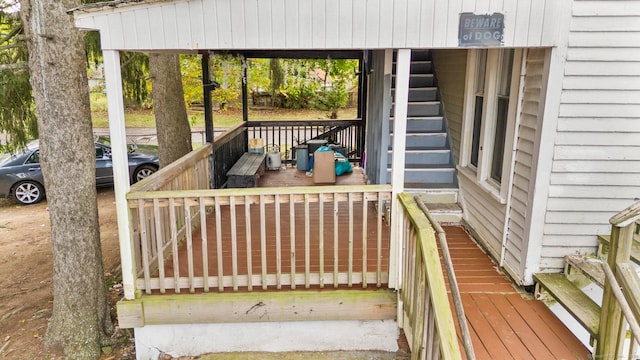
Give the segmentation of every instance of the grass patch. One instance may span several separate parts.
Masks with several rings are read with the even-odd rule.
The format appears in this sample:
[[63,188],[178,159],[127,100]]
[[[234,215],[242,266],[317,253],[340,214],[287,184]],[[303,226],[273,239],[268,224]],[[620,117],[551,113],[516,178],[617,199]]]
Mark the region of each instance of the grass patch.
[[[327,112],[313,109],[250,109],[248,115],[250,120],[328,120]],[[91,105],[93,126],[99,128],[104,127],[108,127],[108,118],[106,96],[101,93],[91,93]],[[127,109],[125,113],[125,125],[128,127],[155,127],[155,117],[152,109],[147,109],[137,110]],[[242,110],[238,109],[231,110],[217,111],[213,114],[214,127],[230,127],[242,122]],[[198,109],[188,111],[188,117],[191,127],[204,127],[204,112]],[[356,107],[341,109],[338,113],[339,119],[356,119],[357,111]]]

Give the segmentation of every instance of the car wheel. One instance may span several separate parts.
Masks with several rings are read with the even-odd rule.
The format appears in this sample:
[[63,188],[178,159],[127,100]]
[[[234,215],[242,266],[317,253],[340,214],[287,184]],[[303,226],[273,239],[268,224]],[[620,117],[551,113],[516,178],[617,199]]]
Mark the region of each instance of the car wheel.
[[39,183],[32,181],[25,181],[16,185],[13,191],[13,195],[16,201],[21,204],[26,205],[34,204],[40,202],[44,197],[44,188]]
[[142,165],[136,169],[133,175],[133,178],[134,182],[138,182],[142,180],[151,175],[157,171],[157,168],[151,165]]

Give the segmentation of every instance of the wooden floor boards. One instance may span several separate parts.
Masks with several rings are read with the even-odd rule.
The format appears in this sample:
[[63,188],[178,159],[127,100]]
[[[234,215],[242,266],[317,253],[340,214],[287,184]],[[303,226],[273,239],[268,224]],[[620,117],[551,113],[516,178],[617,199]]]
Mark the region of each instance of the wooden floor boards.
[[477,359],[544,359],[590,359],[590,352],[557,318],[542,302],[532,299],[529,295],[514,287],[509,279],[497,270],[497,266],[489,258],[461,227],[450,226],[444,228],[447,238],[466,315]]

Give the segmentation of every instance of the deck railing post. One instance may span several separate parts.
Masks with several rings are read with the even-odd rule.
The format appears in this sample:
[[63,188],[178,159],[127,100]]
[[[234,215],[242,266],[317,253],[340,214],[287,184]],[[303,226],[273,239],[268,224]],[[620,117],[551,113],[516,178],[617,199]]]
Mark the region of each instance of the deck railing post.
[[[395,103],[394,112],[393,149],[402,149],[402,151],[393,151],[392,156],[392,160],[391,183],[392,187],[391,214],[391,232],[390,265],[389,270],[390,274],[389,287],[399,289],[402,287],[402,280],[399,270],[402,266],[401,252],[402,244],[402,237],[403,211],[394,211],[399,208],[398,196],[404,189],[404,174],[405,154],[404,150],[406,146],[405,139],[407,120],[407,112],[409,84],[411,53],[411,49],[398,49],[396,61]],[[388,55],[386,57],[385,62],[390,60]]]
[[[623,337],[623,321],[622,310],[619,304],[616,300],[610,282],[605,280],[599,333],[600,337],[597,344],[596,351],[596,359],[600,356],[607,356],[613,358],[618,358],[622,352],[623,341],[620,341]],[[630,225],[623,228],[612,226],[607,263],[615,275],[617,272],[617,264],[629,260],[631,241],[633,237],[633,230]],[[629,250],[625,251],[627,247],[627,242]]]
[[[624,325],[622,309],[615,297],[612,287],[612,285],[609,281],[605,281],[600,322],[599,337],[596,347],[595,358],[621,358],[626,332]],[[626,221],[619,224],[618,220],[624,212],[615,216],[610,220],[612,227],[607,262],[613,273],[617,278],[618,268],[618,264],[625,263],[630,260],[631,250],[634,234],[637,226],[635,221]]]
[[120,55],[118,51],[104,50],[103,56],[106,90],[107,88],[110,137],[112,144],[112,153],[115,195],[121,262],[124,297],[129,300],[135,299],[136,290],[135,281],[136,273],[135,252],[133,242],[133,227],[131,223],[132,216],[127,204],[126,195],[130,187],[127,163],[127,146],[121,79]]

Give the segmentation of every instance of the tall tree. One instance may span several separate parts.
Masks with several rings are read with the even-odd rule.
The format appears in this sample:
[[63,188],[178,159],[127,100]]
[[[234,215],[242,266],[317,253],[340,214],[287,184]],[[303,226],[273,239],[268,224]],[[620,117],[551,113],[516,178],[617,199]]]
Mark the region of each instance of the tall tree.
[[149,57],[149,68],[151,79],[158,144],[160,166],[162,167],[178,159],[192,150],[191,131],[186,111],[180,65],[180,58],[178,54],[152,53]]
[[80,0],[21,0],[21,11],[29,52],[30,81],[33,91],[40,135],[41,164],[46,186],[50,214],[53,255],[53,312],[47,332],[46,339],[48,345],[62,347],[67,357],[77,359],[97,359],[100,355],[102,342],[112,329],[107,304],[100,241],[95,182],[95,161],[85,56],[82,34],[75,28],[72,16],[66,13],[67,9],[79,6]]

